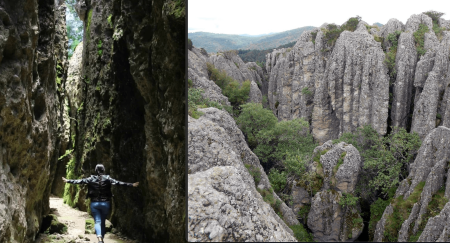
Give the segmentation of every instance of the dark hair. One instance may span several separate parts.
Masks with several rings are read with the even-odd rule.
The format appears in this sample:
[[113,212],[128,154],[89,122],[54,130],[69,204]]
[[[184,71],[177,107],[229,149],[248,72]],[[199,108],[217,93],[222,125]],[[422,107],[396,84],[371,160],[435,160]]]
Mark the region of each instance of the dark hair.
[[105,169],[103,165],[101,164],[97,164],[95,168],[95,172],[99,175],[103,175],[105,173]]

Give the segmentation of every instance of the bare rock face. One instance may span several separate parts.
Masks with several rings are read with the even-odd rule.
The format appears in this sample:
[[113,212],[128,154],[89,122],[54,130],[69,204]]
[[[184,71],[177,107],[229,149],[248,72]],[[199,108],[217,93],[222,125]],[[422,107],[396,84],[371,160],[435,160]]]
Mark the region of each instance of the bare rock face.
[[[449,148],[450,140],[450,129],[442,126],[432,130],[426,137],[422,143],[417,156],[413,164],[411,164],[411,171],[408,177],[401,182],[395,194],[395,198],[401,197],[405,200],[410,197],[415,188],[421,183],[425,183],[423,189],[420,193],[418,201],[414,203],[409,216],[402,224],[401,228],[398,234],[398,241],[409,241],[411,236],[419,232],[419,226],[424,224],[425,217],[428,212],[428,207],[434,196],[439,190],[445,187],[445,192],[444,197],[448,199],[450,195],[450,184],[448,179],[448,162],[450,158],[450,152]],[[426,223],[422,233],[419,238],[419,241],[436,241],[439,239],[447,239],[447,229],[448,225],[446,220],[448,216],[448,203],[442,208],[433,208],[434,211],[440,210],[440,214],[430,218]],[[382,241],[385,224],[385,216],[390,214],[397,209],[391,205],[385,210],[381,221],[378,222],[375,234],[374,241]]]
[[316,96],[314,102],[314,108],[312,120],[313,134],[319,141],[324,141],[336,138],[345,132],[353,132],[358,127],[365,124],[369,124],[376,129],[379,134],[385,134],[387,126],[388,94],[389,94],[388,88],[389,84],[387,73],[387,69],[384,63],[384,54],[379,43],[374,40],[372,36],[365,31],[361,29],[361,31],[350,32],[344,31],[337,40],[332,55],[327,63],[327,68],[322,79],[321,91]]
[[52,179],[55,172],[61,140],[58,131],[60,124],[60,94],[57,89],[65,83],[67,40],[65,36],[64,6],[53,1],[19,1],[0,2],[0,61],[0,214],[0,242],[33,242],[39,230],[44,215],[49,212],[49,197],[52,185]]
[[[324,182],[321,191],[317,192],[311,200],[311,209],[309,213],[307,222],[309,229],[313,232],[314,240],[321,242],[324,241],[353,241],[358,238],[362,232],[363,228],[362,218],[359,214],[359,206],[340,205],[339,203],[342,199],[344,192],[353,195],[354,191],[362,165],[361,159],[358,150],[351,145],[343,142],[333,145],[331,140],[314,149],[314,154],[320,153],[320,167],[318,162],[313,161],[309,168],[324,176]],[[360,219],[360,223],[354,223],[355,219]]]
[[[184,126],[185,122],[185,32],[185,2],[176,3],[170,0],[152,1],[104,1],[78,0],[77,10],[84,23],[84,36],[82,45],[82,58],[79,81],[73,88],[71,104],[70,117],[77,120],[71,141],[74,145],[71,161],[67,172],[73,177],[86,177],[94,173],[95,165],[100,162],[105,165],[106,173],[121,181],[132,182],[141,182],[137,188],[113,187],[113,208],[111,214],[111,223],[122,233],[140,242],[180,242],[185,240],[185,148]],[[65,190],[66,203],[81,210],[88,210],[89,205],[85,201],[86,190],[68,186]]]
[[[214,108],[199,109],[205,114],[198,119],[189,118],[188,144],[189,142],[188,158],[189,182],[188,186],[189,200],[188,204],[189,226],[188,241],[295,241],[292,231],[278,216],[269,204],[264,201],[256,188],[260,190],[271,190],[270,183],[258,159],[248,147],[242,133],[237,127],[233,119],[228,113]],[[290,208],[282,202],[280,210],[287,224],[295,224],[299,223]],[[257,185],[245,166],[245,163],[258,169],[261,174],[261,180]],[[276,194],[272,193],[275,199],[279,199]]]
[[449,108],[450,103],[448,101],[450,93],[450,88],[448,87],[450,80],[448,76],[450,71],[448,67],[449,63],[450,49],[450,33],[445,30],[443,40],[433,49],[428,51],[418,64],[421,64],[420,68],[416,72],[417,77],[414,84],[417,87],[416,92],[416,103],[414,107],[414,110],[411,130],[417,132],[422,139],[433,129],[437,126],[442,124],[448,126],[448,119],[449,115],[447,111]]
[[318,29],[313,31],[307,31],[303,32],[296,44],[293,48],[283,48],[279,50],[275,50],[271,53],[267,54],[266,59],[267,68],[270,73],[268,91],[268,98],[270,107],[280,120],[289,120],[297,118],[303,118],[310,121],[311,118],[315,88],[315,66],[316,54],[314,45],[312,41],[312,32],[317,33]]
[[417,59],[417,54],[413,34],[412,32],[402,32],[398,41],[398,45],[395,63],[395,68],[397,71],[396,81],[394,85],[392,109],[391,112],[392,126],[401,127],[406,127],[408,117],[413,94],[412,93],[413,89],[414,75]]

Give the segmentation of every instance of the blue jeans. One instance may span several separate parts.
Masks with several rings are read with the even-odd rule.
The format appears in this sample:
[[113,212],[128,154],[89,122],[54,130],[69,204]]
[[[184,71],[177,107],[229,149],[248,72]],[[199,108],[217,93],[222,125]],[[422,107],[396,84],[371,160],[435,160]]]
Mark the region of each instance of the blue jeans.
[[95,227],[96,235],[99,237],[104,237],[105,233],[106,233],[105,228],[105,221],[111,207],[111,206],[110,202],[91,202],[90,207],[91,207],[91,211],[93,215],[95,222]]

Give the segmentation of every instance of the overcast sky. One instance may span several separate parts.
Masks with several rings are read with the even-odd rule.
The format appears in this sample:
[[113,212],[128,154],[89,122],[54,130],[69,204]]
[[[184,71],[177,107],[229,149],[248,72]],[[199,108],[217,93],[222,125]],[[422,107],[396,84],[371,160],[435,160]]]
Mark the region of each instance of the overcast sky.
[[372,1],[362,0],[310,0],[306,1],[282,0],[263,1],[259,0],[188,0],[188,32],[196,32],[200,31],[227,34],[247,34],[254,35],[285,31],[306,26],[313,26],[317,27],[325,23],[341,24],[350,18],[359,15],[366,22],[370,24],[377,22],[384,24],[391,18],[396,18],[405,24],[408,18],[413,14],[418,14],[430,10],[446,13],[443,18],[450,19],[450,0],[426,0],[422,1],[388,0],[376,0]]

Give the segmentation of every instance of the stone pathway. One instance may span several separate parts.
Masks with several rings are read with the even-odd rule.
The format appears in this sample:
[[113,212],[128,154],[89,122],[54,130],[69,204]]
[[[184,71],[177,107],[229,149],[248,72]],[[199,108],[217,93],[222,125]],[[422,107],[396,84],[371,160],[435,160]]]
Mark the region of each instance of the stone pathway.
[[[68,228],[68,232],[65,234],[53,234],[49,235],[43,234],[39,234],[35,242],[36,243],[45,243],[49,242],[58,243],[68,242],[77,243],[93,242],[97,243],[98,242],[95,234],[85,234],[85,219],[92,218],[87,212],[83,212],[73,208],[63,203],[63,199],[55,196],[50,196],[50,203],[51,213],[57,216],[59,222],[66,224]],[[137,243],[137,241],[128,240],[124,237],[121,237],[115,234],[108,233],[105,235],[104,242],[107,243]]]

